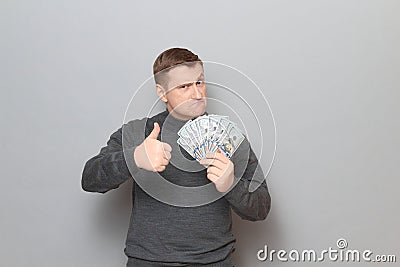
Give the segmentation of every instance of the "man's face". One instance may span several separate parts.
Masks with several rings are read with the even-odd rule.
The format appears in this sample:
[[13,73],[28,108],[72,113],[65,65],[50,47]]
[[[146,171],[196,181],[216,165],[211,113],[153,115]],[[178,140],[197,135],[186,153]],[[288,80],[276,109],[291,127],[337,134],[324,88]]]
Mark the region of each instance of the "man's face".
[[157,85],[157,93],[160,97],[162,101],[166,103],[168,111],[175,117],[182,120],[188,120],[201,115],[204,114],[206,107],[206,95],[207,97],[206,86],[204,80],[204,75],[203,68],[200,63],[196,63],[194,66],[188,66],[183,64],[172,68],[166,73],[167,81],[164,87]]

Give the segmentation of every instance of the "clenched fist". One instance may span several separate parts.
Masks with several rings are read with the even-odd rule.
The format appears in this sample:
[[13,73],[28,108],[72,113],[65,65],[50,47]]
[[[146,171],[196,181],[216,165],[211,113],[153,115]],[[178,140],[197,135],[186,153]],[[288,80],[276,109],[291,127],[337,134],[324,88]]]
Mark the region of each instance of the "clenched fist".
[[228,158],[219,150],[216,152],[207,154],[206,158],[201,160],[200,164],[207,166],[207,178],[215,184],[216,188],[219,192],[226,192],[232,185],[234,181],[234,165],[230,159]]
[[156,121],[154,127],[152,131],[148,137],[138,146],[136,148],[134,152],[134,158],[136,165],[140,168],[150,171],[156,172],[160,172],[164,171],[169,162],[171,155],[172,147],[167,143],[162,142],[156,139],[160,132],[160,127]]

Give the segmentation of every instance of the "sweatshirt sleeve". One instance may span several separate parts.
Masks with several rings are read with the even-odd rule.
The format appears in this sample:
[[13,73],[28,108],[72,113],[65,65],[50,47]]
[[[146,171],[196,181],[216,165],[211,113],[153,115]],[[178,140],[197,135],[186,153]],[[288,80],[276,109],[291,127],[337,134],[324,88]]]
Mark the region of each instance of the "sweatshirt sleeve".
[[[271,207],[271,198],[268,189],[264,174],[258,162],[257,158],[249,144],[248,145],[248,157],[247,164],[244,168],[244,173],[242,170],[242,175],[238,175],[236,170],[240,168],[242,163],[238,159],[236,162],[232,159],[235,166],[235,175],[234,186],[224,197],[230,204],[232,209],[243,219],[251,221],[258,221],[266,219]],[[256,190],[252,189],[255,186]]]
[[120,128],[112,134],[109,139],[106,146],[101,148],[99,154],[89,159],[86,163],[83,170],[81,184],[83,190],[90,192],[95,192],[104,193],[112,189],[118,188],[123,183],[127,180],[132,177],[132,175],[126,163],[125,158],[130,161],[130,169],[134,172],[138,170],[138,169],[133,158],[133,153],[136,147],[134,146],[126,147],[123,151],[122,142],[122,128]]

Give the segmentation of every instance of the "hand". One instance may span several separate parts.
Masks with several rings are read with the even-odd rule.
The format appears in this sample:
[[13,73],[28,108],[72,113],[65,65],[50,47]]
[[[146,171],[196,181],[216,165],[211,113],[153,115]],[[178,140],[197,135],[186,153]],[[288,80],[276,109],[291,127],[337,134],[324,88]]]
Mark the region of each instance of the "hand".
[[136,148],[134,152],[134,158],[136,165],[140,168],[150,171],[156,172],[160,172],[164,171],[169,162],[171,158],[171,154],[172,148],[168,143],[160,142],[157,138],[160,132],[160,126],[155,121],[153,130],[147,138],[138,146]]
[[206,158],[200,161],[200,164],[209,166],[207,170],[207,178],[215,184],[216,188],[219,192],[226,192],[230,188],[234,181],[234,165],[231,160],[218,150],[216,153],[210,153],[206,155]]

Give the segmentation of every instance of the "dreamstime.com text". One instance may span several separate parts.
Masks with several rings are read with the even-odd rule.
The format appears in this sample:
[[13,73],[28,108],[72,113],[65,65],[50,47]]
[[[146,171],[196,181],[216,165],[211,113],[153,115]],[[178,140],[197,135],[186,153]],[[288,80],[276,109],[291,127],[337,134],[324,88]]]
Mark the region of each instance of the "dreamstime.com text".
[[346,240],[347,239],[339,238],[336,243],[338,249],[330,247],[327,249],[320,251],[319,253],[314,250],[304,250],[300,251],[296,250],[290,250],[289,252],[285,250],[269,250],[267,245],[262,249],[257,252],[257,256],[258,260],[263,261],[270,260],[268,261],[272,262],[276,260],[284,262],[290,261],[297,262],[321,262],[326,261],[339,262],[373,262],[392,263],[396,262],[396,255],[376,255],[370,250],[358,251],[360,250],[353,250],[345,249],[349,246]]

